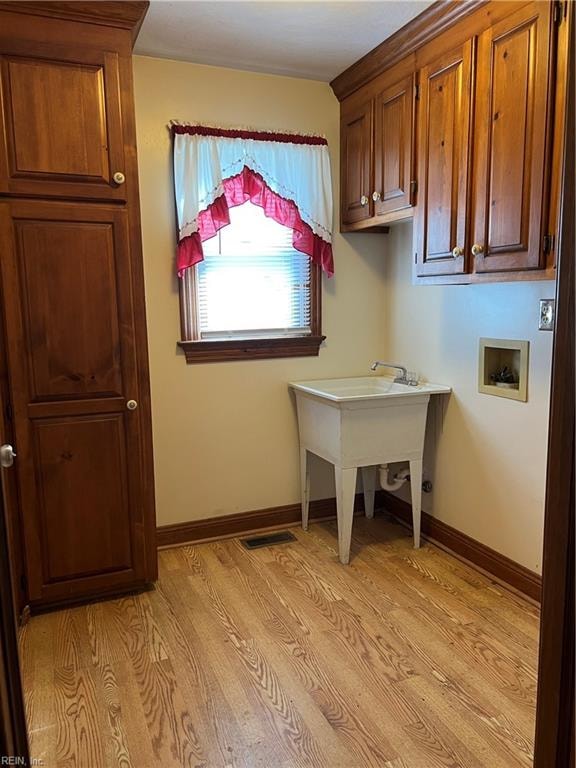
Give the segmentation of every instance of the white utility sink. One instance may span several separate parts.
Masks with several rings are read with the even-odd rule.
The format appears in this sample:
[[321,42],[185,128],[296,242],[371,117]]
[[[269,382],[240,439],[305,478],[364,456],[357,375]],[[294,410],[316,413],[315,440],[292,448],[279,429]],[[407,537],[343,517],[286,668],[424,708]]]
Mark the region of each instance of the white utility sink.
[[369,376],[365,377],[319,380],[290,383],[292,388],[318,397],[334,401],[371,401],[377,398],[404,398],[424,394],[439,394],[451,392],[450,387],[426,383],[411,385],[396,383],[393,378],[382,376]]
[[392,378],[380,376],[363,377],[296,382],[289,385],[295,392],[298,416],[300,451],[302,508],[302,526],[307,530],[310,482],[308,452],[314,453],[335,465],[339,550],[341,563],[349,563],[350,547],[357,469],[362,469],[365,508],[367,517],[373,517],[377,465],[408,460],[410,468],[414,539],[415,548],[420,546],[422,462],[428,403],[431,395],[451,393],[448,386],[423,383],[413,386],[394,382]]

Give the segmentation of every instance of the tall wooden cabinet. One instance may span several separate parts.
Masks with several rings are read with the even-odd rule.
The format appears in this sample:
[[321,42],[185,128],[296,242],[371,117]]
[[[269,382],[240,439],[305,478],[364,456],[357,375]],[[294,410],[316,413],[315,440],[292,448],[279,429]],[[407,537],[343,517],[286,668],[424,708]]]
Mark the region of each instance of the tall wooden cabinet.
[[33,609],[136,589],[157,578],[150,405],[131,68],[133,33],[146,11],[147,3],[0,3],[0,47],[2,122],[0,137],[0,274],[5,335],[9,428],[16,453],[13,471],[18,490],[19,506],[8,511],[21,522],[27,600]]
[[[558,2],[493,0],[456,4],[435,4],[331,83],[342,104],[342,231],[369,230],[413,216],[413,268],[416,282],[473,282],[554,277],[554,236],[558,227],[560,174],[564,138],[557,126],[562,126],[565,106],[567,41],[571,15],[570,3]],[[407,188],[412,148],[415,156],[411,195]],[[416,138],[410,128],[411,112],[415,114]],[[358,117],[362,116],[362,143],[358,138]],[[395,80],[398,97],[387,86]],[[397,76],[400,67],[404,70],[403,79]]]

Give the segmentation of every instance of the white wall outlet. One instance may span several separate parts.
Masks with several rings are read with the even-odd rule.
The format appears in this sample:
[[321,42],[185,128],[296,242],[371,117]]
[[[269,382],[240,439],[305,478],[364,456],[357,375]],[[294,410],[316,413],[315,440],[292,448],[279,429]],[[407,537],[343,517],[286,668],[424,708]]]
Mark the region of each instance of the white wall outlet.
[[540,301],[539,330],[553,330],[555,319],[555,299],[544,299]]

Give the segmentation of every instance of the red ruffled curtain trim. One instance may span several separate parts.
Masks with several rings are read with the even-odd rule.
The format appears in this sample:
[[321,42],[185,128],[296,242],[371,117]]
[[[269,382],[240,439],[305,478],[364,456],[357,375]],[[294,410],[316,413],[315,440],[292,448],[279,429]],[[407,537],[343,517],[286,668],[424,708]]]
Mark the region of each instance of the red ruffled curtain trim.
[[293,230],[292,242],[295,249],[306,254],[330,277],[334,274],[332,246],[314,233],[310,226],[302,220],[295,202],[284,198],[276,193],[267,185],[262,176],[245,165],[242,172],[223,181],[224,194],[220,196],[206,209],[200,213],[198,221],[199,231],[184,238],[178,245],[177,263],[178,273],[181,278],[186,269],[204,260],[202,242],[212,237],[222,228],[230,223],[229,208],[243,204],[249,200],[262,208],[266,216]]
[[327,141],[325,137],[267,131],[255,131],[236,129],[231,129],[213,128],[206,126],[172,124],[171,129],[172,135],[182,134],[247,139],[309,145],[327,145]]

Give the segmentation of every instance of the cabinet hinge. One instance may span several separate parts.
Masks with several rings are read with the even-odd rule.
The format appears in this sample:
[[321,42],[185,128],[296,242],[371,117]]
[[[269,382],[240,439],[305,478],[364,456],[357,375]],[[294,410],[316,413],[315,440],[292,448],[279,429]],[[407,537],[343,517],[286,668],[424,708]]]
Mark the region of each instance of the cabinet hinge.
[[11,423],[13,419],[13,413],[11,403],[7,402],[4,409],[5,413],[5,418],[7,422]]
[[410,185],[410,193],[411,191],[412,198],[414,198],[417,192],[418,188],[418,184],[417,180],[411,180]]
[[562,23],[566,16],[567,12],[567,5],[566,0],[558,0],[554,3],[553,16],[554,22],[558,24]]
[[551,253],[554,249],[555,245],[555,234],[546,234],[543,238],[543,254],[547,254]]
[[417,84],[415,86],[415,100],[420,100],[420,86],[421,85]]

